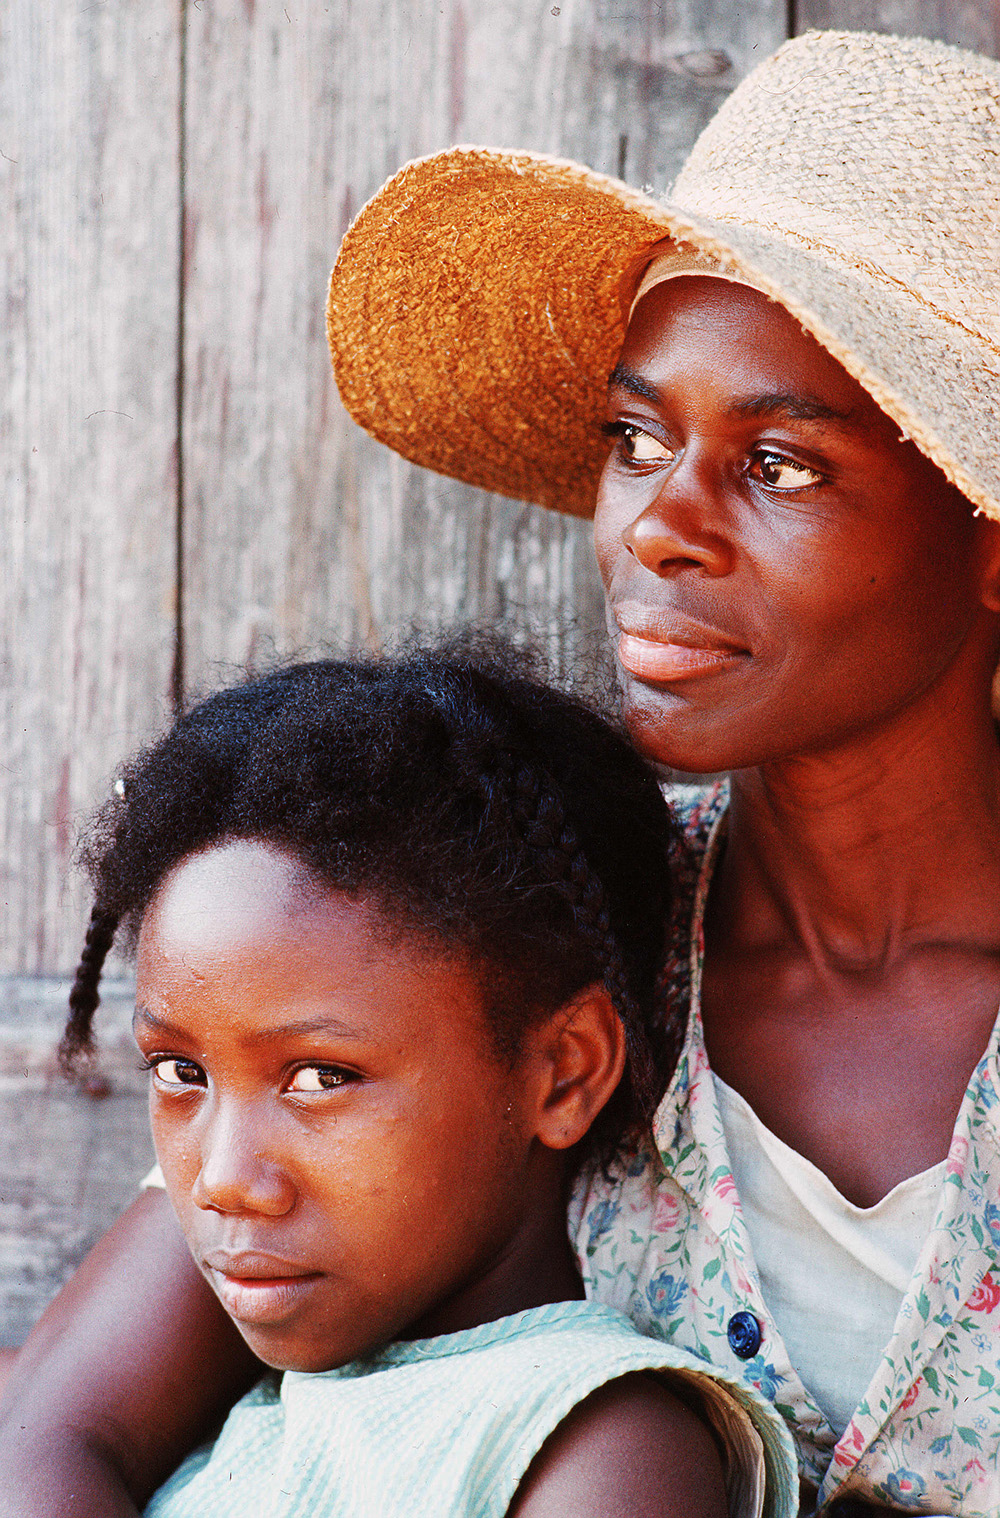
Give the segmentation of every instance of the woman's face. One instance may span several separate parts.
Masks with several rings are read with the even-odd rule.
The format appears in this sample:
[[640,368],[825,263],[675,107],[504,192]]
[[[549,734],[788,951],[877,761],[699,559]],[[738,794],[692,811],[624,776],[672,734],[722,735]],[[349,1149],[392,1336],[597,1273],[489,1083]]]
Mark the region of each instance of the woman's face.
[[986,692],[1000,637],[1000,618],[983,602],[1000,556],[1000,535],[909,441],[837,362],[781,308],[757,291],[718,279],[684,276],[656,286],[638,303],[609,387],[608,424],[616,438],[599,489],[594,535],[629,727],[643,753],[678,769],[708,773],[836,747],[874,729],[933,687],[957,661],[967,662]]

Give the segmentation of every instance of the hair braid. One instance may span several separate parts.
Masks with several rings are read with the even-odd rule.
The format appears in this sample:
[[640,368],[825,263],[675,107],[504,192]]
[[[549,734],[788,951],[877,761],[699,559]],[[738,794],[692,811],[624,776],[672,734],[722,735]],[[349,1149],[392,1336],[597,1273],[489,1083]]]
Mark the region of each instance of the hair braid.
[[58,1048],[58,1059],[63,1071],[69,1076],[76,1075],[79,1058],[92,1052],[92,1021],[99,1003],[99,985],[104,963],[113,943],[119,916],[98,904],[93,907],[86,932],[83,948],[69,995],[69,1016]]

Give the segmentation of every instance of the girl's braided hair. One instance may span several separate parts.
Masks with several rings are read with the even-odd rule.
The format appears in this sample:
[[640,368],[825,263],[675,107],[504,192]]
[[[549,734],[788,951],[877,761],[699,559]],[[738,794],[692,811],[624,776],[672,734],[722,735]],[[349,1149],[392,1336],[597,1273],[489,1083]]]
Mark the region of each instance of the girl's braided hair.
[[126,764],[112,798],[98,811],[80,851],[95,888],[95,903],[74,985],[60,1055],[67,1072],[89,1051],[102,966],[120,924],[135,941],[143,913],[166,874],[187,855],[228,840],[255,838],[288,848],[329,888],[371,901],[394,929],[464,957],[479,980],[499,1056],[515,1054],[525,1029],[595,980],[604,982],[625,1028],[629,1061],[621,1085],[592,1132],[593,1147],[606,1156],[626,1133],[646,1129],[664,1084],[666,1038],[657,1009],[657,979],[670,900],[669,852],[674,828],[654,774],[618,731],[583,702],[541,683],[536,660],[498,639],[465,639],[408,649],[401,655],[298,663],[210,695],[178,719],[164,737]]

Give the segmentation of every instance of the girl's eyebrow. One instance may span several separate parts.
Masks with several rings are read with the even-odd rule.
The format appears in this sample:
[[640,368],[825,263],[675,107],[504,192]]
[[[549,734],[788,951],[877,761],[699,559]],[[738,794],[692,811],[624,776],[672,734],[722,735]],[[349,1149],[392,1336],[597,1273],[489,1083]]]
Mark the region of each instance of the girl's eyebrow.
[[267,1042],[284,1038],[292,1038],[320,1034],[332,1034],[338,1037],[358,1039],[370,1036],[371,1032],[368,1028],[348,1025],[331,1016],[320,1016],[315,1018],[297,1020],[272,1026],[253,1035],[251,1042]]
[[138,1024],[143,1024],[158,1031],[175,1036],[181,1036],[183,1031],[168,1021],[157,1017],[143,1004],[137,1002],[132,1017],[132,1029],[134,1035]]
[[[268,1042],[320,1033],[351,1039],[371,1037],[371,1029],[348,1025],[331,1016],[318,1016],[274,1025],[253,1034],[248,1041],[252,1043]],[[139,1022],[152,1030],[170,1037],[181,1039],[191,1036],[189,1031],[155,1015],[146,1006],[137,1003],[132,1020],[133,1032]]]

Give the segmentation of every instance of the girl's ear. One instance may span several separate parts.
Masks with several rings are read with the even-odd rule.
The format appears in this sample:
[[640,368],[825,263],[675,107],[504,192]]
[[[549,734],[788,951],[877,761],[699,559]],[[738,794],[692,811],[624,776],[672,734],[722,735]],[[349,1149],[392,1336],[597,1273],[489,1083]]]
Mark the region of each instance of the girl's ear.
[[569,1149],[583,1138],[617,1087],[625,1069],[626,1053],[624,1028],[605,987],[597,981],[582,990],[529,1035],[539,1078],[534,1116],[535,1135],[546,1148]]

